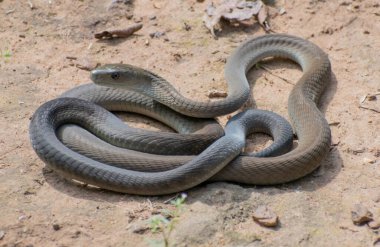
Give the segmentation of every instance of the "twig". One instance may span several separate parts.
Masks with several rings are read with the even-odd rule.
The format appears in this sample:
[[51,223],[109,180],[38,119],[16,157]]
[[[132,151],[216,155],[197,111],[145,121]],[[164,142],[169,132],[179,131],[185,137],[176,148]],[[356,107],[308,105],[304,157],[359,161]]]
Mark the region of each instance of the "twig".
[[348,230],[352,232],[357,232],[359,231],[350,228],[346,226],[340,226],[339,228],[343,230]]
[[343,27],[341,28],[346,27],[353,23],[358,17],[356,16],[354,17],[352,17],[348,22],[341,26]]
[[17,146],[8,150],[1,154],[0,153],[0,158],[2,158],[8,154],[21,147],[23,145],[17,145]]
[[291,81],[285,78],[275,74],[274,73],[270,71],[270,69],[260,64],[257,64],[257,68],[258,67],[264,70],[270,74],[278,78],[279,78],[287,83],[292,84],[290,85],[294,85],[296,84]]
[[380,110],[374,109],[375,108],[371,108],[364,106],[360,105],[359,108],[360,108],[372,111],[378,113],[380,113]]

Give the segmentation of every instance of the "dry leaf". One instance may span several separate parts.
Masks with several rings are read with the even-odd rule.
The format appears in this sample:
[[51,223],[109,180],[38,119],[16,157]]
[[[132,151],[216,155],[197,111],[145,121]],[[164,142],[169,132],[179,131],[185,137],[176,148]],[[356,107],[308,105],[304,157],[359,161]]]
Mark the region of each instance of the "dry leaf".
[[266,6],[263,6],[260,10],[257,16],[258,22],[263,26],[266,31],[269,31],[270,29],[270,28],[269,24],[267,20],[268,16],[268,12]]
[[265,6],[261,0],[251,1],[226,0],[216,6],[212,3],[206,7],[206,14],[203,19],[206,27],[210,30],[213,36],[215,37],[215,31],[220,29],[219,23],[222,18],[232,23],[237,23],[246,25],[248,20],[250,20],[253,16],[257,16],[260,24],[264,26],[265,30],[269,31],[269,26],[267,22],[267,17],[268,15]]
[[133,25],[125,29],[117,30],[105,31],[98,33],[97,33],[93,36],[97,39],[105,39],[122,38],[126,38],[130,36],[135,32],[139,30],[143,27],[143,24],[139,23],[134,25]]

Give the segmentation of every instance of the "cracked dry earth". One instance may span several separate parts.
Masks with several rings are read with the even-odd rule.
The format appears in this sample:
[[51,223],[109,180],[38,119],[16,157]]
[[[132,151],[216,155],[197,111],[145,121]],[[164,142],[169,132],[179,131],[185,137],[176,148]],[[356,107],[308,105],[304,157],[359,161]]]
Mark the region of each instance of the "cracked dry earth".
[[[28,1],[0,0],[0,84],[1,88],[0,109],[0,246],[148,246],[148,241],[161,238],[159,234],[154,234],[144,228],[147,219],[163,209],[171,209],[170,205],[163,203],[171,197],[143,197],[120,194],[70,183],[45,167],[32,150],[28,137],[28,126],[31,116],[40,104],[56,97],[66,90],[89,81],[89,72],[78,68],[98,64],[125,62],[151,70],[170,81],[183,94],[194,99],[207,100],[206,94],[210,89],[226,90],[223,73],[225,59],[245,39],[264,34],[261,26],[241,27],[224,26],[218,40],[213,39],[202,23],[204,10],[209,2],[185,1],[144,0],[113,6],[110,1],[83,0],[79,1],[47,0],[31,0],[32,9]],[[327,52],[332,63],[333,79],[321,103],[321,108],[331,126],[333,141],[330,153],[319,169],[303,179],[279,186],[258,187],[226,183],[204,184],[188,191],[185,209],[170,239],[171,246],[379,246],[379,230],[352,224],[351,211],[355,204],[361,204],[371,211],[375,220],[380,221],[380,96],[363,100],[363,96],[380,91],[380,2],[373,0],[300,1],[290,0],[277,2],[287,10],[283,15],[271,15],[270,21],[274,31],[296,35],[311,40]],[[273,110],[287,117],[286,101],[292,86],[279,77],[295,82],[302,74],[299,67],[292,63],[277,60],[263,63],[270,72],[258,68],[248,73],[248,77],[252,83],[252,101],[258,108]],[[139,21],[145,26],[130,38],[111,41],[96,41],[93,37],[94,33],[108,29],[125,27]],[[280,225],[273,229],[262,227],[253,221],[252,214],[259,205],[266,205],[279,216]],[[126,113],[125,118],[132,126],[167,131],[171,130],[150,119]],[[263,145],[269,141],[268,137],[256,135],[250,141]],[[164,36],[154,39],[148,35],[154,32],[165,32]],[[219,119],[223,125],[228,120],[226,116]]]

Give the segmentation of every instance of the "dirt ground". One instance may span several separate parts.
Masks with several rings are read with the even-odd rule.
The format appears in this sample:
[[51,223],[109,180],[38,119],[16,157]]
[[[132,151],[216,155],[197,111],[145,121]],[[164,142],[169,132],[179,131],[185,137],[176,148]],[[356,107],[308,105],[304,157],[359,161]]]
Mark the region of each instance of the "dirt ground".
[[[28,135],[28,126],[31,116],[40,104],[56,97],[68,89],[89,81],[89,72],[78,67],[99,64],[124,62],[151,70],[167,79],[185,96],[207,101],[206,93],[211,89],[226,90],[223,71],[225,60],[243,40],[266,33],[258,24],[250,27],[224,27],[216,41],[201,22],[208,2],[186,1],[144,0],[111,5],[111,1],[82,0],[78,1],[48,0],[17,1],[11,0],[0,0],[0,80],[1,92],[0,103],[0,246],[148,246],[150,240],[160,239],[161,235],[152,233],[145,227],[149,218],[160,210],[172,208],[164,202],[172,196],[144,197],[121,194],[77,185],[66,181],[45,167],[32,150]],[[271,16],[270,21],[274,32],[293,34],[310,40],[327,52],[332,63],[333,79],[322,100],[321,108],[331,126],[333,141],[330,153],[319,169],[303,179],[285,185],[260,187],[223,183],[205,184],[189,190],[184,211],[171,236],[170,244],[174,246],[369,246],[380,245],[379,230],[353,225],[351,211],[355,204],[362,204],[373,213],[375,220],[380,221],[380,99],[365,100],[362,105],[370,110],[359,107],[364,95],[380,92],[380,6],[378,0],[294,1],[277,1],[287,11],[283,15]],[[255,84],[252,93],[258,108],[273,110],[287,117],[286,101],[292,86],[278,76],[294,82],[302,75],[300,68],[294,64],[282,61],[275,61],[265,64],[273,74],[261,69],[251,71],[248,76]],[[129,38],[110,41],[96,41],[93,37],[94,33],[109,28],[121,28],[141,21],[145,27]],[[267,205],[279,216],[280,225],[273,229],[262,227],[253,221],[252,214],[259,205]],[[127,120],[135,126],[163,129],[162,125],[147,118],[128,115]],[[164,36],[152,39],[149,34],[154,32],[165,32]],[[262,144],[268,141],[268,137],[253,138]],[[223,117],[219,120],[224,124],[227,118]]]

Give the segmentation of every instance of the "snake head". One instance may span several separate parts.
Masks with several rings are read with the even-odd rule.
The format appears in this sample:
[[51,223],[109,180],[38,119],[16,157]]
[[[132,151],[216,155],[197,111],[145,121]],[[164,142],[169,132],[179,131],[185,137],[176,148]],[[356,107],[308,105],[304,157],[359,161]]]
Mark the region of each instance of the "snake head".
[[138,91],[143,91],[147,89],[150,85],[152,78],[152,74],[145,70],[131,65],[123,64],[108,64],[99,67],[91,71],[91,80],[96,84],[102,86],[121,88]]

